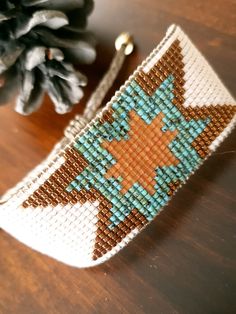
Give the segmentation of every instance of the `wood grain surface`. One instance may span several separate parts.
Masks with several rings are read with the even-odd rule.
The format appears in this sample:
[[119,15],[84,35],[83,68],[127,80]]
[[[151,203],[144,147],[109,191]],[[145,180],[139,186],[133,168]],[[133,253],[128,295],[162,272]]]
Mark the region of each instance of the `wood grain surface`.
[[[236,132],[234,131],[214,154],[178,193],[157,219],[125,249],[105,264],[91,269],[79,269],[71,268],[33,251],[20,243],[1,230],[0,235],[0,314],[16,314],[61,313],[65,314],[104,313],[142,313],[231,314],[236,313],[236,225],[235,209]],[[131,0],[98,0],[91,18],[89,27],[96,35],[98,42],[98,56],[95,64],[84,69],[88,76],[89,82],[83,102],[74,109],[72,113],[62,116],[56,114],[47,96],[41,109],[36,113],[28,117],[22,117],[14,112],[12,106],[0,107],[0,193],[11,187],[43,159],[63,133],[63,129],[76,112],[81,112],[86,100],[104,73],[112,57],[114,39],[122,31],[129,31],[134,35],[136,43],[136,52],[128,59],[109,95],[117,89],[162,38],[169,24],[176,23],[182,26],[213,66],[231,92],[235,95],[236,67],[236,4],[234,0],[200,0],[196,1],[178,0]]]

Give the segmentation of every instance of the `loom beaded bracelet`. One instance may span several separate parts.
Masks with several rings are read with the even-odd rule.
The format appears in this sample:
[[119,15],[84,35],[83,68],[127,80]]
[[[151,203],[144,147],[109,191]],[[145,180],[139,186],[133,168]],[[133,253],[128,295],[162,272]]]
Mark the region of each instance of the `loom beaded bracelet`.
[[[121,249],[141,231],[148,223],[152,221],[168,202],[175,192],[217,147],[232,129],[236,121],[236,110],[235,101],[207,62],[182,30],[173,24],[168,30],[165,38],[119,90],[103,110],[87,125],[92,115],[92,106],[88,106],[84,117],[78,117],[71,123],[64,139],[58,144],[49,157],[12,190],[3,197],[0,209],[0,227],[30,247],[68,264],[79,267],[93,266],[107,260]],[[123,47],[123,53],[132,51],[132,43],[124,45],[120,44],[119,48]],[[122,65],[123,58],[121,53],[117,58]],[[118,70],[113,67],[112,74]]]

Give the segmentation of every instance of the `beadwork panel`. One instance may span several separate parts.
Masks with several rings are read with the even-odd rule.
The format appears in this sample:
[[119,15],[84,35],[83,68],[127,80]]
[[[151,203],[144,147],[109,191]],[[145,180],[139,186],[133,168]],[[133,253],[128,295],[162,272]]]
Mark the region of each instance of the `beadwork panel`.
[[[98,118],[77,137],[75,141],[64,153],[64,163],[38,188],[22,203],[23,209],[52,208],[60,206],[69,208],[64,220],[75,205],[80,213],[78,206],[86,204],[86,226],[82,225],[78,232],[80,241],[91,233],[95,234],[89,241],[91,249],[83,258],[88,266],[105,260],[117,252],[160,212],[175,192],[201,164],[225,136],[225,128],[231,129],[235,120],[235,102],[200,54],[180,29],[177,29],[163,41],[161,46],[139,71],[135,73]],[[206,84],[201,88],[201,75],[206,70]],[[194,71],[196,63],[203,68]],[[81,243],[77,243],[75,235],[74,241],[82,251]],[[194,90],[191,95],[188,89]],[[81,251],[77,256],[85,254]]]

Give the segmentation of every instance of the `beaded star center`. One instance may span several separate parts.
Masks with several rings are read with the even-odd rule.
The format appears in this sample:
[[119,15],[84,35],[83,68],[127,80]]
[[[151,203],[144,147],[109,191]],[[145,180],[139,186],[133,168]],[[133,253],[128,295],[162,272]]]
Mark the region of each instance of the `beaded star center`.
[[124,194],[136,183],[138,183],[152,195],[156,192],[154,187],[156,183],[155,179],[157,167],[176,165],[179,161],[171,151],[168,146],[176,136],[178,134],[178,130],[162,132],[164,114],[160,113],[148,124],[133,110],[129,113],[130,121],[129,126],[128,139],[123,139],[119,141],[115,139],[110,142],[103,142],[102,145],[115,158],[116,162],[111,168],[109,168],[105,175],[106,178],[113,177],[117,178],[119,177],[123,178],[121,185],[122,187],[120,192]]

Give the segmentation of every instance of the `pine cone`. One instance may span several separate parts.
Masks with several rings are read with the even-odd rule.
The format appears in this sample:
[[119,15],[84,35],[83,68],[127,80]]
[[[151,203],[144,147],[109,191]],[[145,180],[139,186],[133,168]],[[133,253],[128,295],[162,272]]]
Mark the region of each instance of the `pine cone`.
[[75,70],[72,64],[81,63],[90,63],[94,61],[96,55],[94,47],[94,38],[85,30],[87,18],[93,7],[93,0],[0,0],[0,104],[7,103],[13,95],[17,94],[16,106],[15,107],[16,111],[22,114],[29,114],[38,109],[41,104],[45,90],[54,102],[56,112],[63,113],[70,111],[72,105],[78,102],[84,94],[80,86],[86,85],[86,77],[79,72]]

